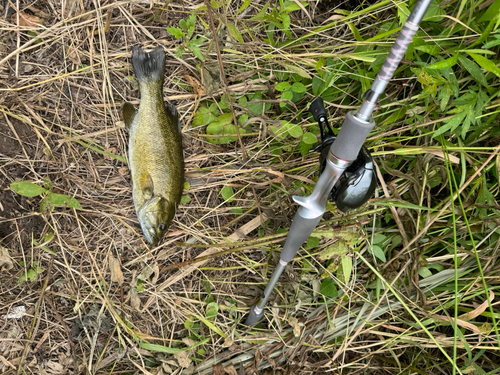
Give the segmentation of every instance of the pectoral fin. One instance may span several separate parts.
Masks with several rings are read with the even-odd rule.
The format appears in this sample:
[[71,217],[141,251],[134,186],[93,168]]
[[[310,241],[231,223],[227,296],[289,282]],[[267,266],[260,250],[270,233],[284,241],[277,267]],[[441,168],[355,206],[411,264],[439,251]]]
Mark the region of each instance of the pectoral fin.
[[154,196],[154,186],[152,178],[148,173],[147,175],[143,175],[141,179],[141,186],[144,199],[148,200]]
[[122,113],[125,125],[127,129],[129,129],[137,113],[137,111],[135,107],[130,103],[129,102],[125,102],[122,108]]

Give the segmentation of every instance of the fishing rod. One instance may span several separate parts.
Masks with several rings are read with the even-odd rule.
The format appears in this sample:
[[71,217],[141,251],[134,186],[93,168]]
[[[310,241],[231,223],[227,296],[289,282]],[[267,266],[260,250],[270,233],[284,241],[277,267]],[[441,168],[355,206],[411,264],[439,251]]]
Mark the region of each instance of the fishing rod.
[[277,266],[268,283],[260,299],[251,309],[244,325],[251,326],[257,323],[264,315],[264,307],[273,289],[285,267],[293,258],[300,247],[307,239],[317,225],[326,210],[327,201],[329,197],[335,200],[339,209],[346,211],[357,207],[366,202],[373,193],[376,183],[371,156],[363,145],[368,135],[376,124],[371,115],[380,96],[384,91],[408,48],[431,1],[432,0],[418,0],[402,28],[370,89],[364,95],[364,100],[359,110],[348,112],[336,139],[326,117],[327,113],[320,97],[311,104],[309,110],[320,126],[322,142],[316,149],[321,149],[320,161],[321,165],[320,175],[311,194],[305,197],[293,196],[293,200],[300,206],[294,217]]

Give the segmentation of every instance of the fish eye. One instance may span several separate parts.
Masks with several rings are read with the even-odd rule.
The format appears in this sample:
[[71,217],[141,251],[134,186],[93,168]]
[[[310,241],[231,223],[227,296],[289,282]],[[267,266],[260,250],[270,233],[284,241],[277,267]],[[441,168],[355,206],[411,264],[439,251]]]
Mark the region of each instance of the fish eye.
[[161,231],[165,230],[165,224],[163,223],[161,223],[158,228],[160,231]]

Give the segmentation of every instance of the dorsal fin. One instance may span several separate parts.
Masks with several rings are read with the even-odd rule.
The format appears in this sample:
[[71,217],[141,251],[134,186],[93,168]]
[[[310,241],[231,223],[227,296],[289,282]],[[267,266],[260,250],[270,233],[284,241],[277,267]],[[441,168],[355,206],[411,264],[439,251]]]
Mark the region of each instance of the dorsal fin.
[[129,102],[125,102],[122,107],[122,114],[126,128],[129,129],[136,115],[137,111],[135,107],[130,103]]
[[174,122],[177,123],[179,133],[181,133],[181,124],[179,115],[176,108],[171,102],[167,101],[165,101],[165,107],[167,111],[167,112]]

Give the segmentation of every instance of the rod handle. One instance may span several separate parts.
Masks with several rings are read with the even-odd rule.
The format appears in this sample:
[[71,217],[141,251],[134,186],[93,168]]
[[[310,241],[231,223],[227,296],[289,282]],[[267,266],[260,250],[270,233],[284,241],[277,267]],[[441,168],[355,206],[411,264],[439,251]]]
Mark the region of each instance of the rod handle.
[[244,325],[248,326],[252,326],[256,324],[263,316],[264,315],[264,311],[262,308],[259,313],[258,311],[257,313],[257,308],[256,310],[257,305],[253,305],[250,310],[250,312],[246,320],[245,321]]
[[352,161],[356,159],[368,135],[375,125],[375,121],[371,118],[367,121],[363,121],[355,116],[355,112],[352,111],[347,113],[347,114],[337,136],[330,149],[330,152],[337,158],[346,161]]
[[283,261],[287,263],[291,261],[297,252],[300,247],[308,238],[321,219],[322,215],[316,218],[310,219],[303,218],[300,214],[300,209],[295,215],[291,226],[284,246],[280,257]]

